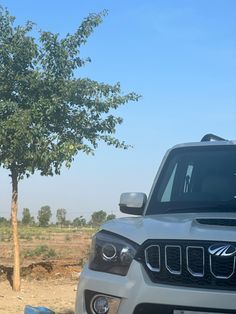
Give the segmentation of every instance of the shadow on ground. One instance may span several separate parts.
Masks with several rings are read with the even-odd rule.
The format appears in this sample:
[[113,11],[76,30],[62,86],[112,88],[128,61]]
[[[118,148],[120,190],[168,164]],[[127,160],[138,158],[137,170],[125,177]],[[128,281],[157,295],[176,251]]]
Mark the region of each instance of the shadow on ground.
[[12,278],[13,272],[13,268],[11,267],[6,266],[2,265],[0,265],[0,278],[3,275],[5,275],[5,280],[6,278],[9,282],[12,288],[13,284]]
[[74,311],[70,310],[65,310],[61,311],[56,313],[57,314],[74,314]]

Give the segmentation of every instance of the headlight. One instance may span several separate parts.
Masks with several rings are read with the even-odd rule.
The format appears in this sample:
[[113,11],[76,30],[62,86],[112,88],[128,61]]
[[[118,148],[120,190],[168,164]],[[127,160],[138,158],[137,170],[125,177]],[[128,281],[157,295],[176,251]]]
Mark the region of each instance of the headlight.
[[105,231],[100,231],[93,237],[92,242],[90,255],[89,260],[89,268],[93,270],[126,276],[131,263],[135,256],[139,246],[135,243],[127,239],[115,234]]

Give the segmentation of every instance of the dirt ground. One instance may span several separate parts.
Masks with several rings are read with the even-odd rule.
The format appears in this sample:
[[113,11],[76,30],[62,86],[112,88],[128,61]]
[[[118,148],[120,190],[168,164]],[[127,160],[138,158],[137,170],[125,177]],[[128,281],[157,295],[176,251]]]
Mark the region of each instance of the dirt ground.
[[33,281],[22,280],[21,289],[20,293],[13,292],[11,287],[8,281],[4,281],[0,283],[0,314],[23,314],[26,305],[37,306],[45,306],[54,311],[58,314],[73,314],[74,312],[75,301],[77,281],[70,281],[63,279],[59,280]]
[[11,241],[4,238],[0,242],[0,314],[23,314],[26,305],[37,306],[44,306],[54,310],[56,314],[73,314],[75,305],[76,288],[83,265],[87,259],[91,240],[91,232],[70,232],[66,233],[51,233],[40,235],[27,235],[27,237],[20,240],[21,250],[21,292],[17,293],[12,291],[11,285],[13,253]]

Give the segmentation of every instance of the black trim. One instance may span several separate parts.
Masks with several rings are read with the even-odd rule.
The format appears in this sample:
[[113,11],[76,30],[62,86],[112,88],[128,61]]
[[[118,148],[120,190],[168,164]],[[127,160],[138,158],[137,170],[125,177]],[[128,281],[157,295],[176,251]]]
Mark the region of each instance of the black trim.
[[138,305],[137,305],[133,313],[134,314],[173,314],[175,309],[176,310],[180,310],[197,311],[206,312],[219,313],[223,313],[236,314],[235,310],[218,309],[210,308],[195,307],[181,306],[171,305],[155,304],[147,303],[143,303]]
[[224,226],[228,227],[229,226],[236,227],[236,219],[224,218],[197,218],[196,221],[200,224],[207,225]]
[[209,134],[204,135],[202,139],[201,138],[201,142],[209,141],[213,140],[216,141],[227,141],[227,140],[214,134],[209,133]]

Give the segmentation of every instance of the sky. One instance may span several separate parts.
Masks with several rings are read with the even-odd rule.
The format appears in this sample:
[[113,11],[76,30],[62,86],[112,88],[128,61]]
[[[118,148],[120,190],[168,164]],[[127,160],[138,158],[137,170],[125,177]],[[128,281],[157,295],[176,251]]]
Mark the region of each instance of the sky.
[[[75,32],[83,19],[90,13],[98,13],[105,9],[109,11],[102,24],[95,30],[81,50],[81,56],[92,58],[92,62],[77,71],[77,77],[88,77],[97,81],[113,84],[120,81],[123,93],[134,91],[143,96],[137,103],[129,103],[118,109],[116,114],[124,118],[124,123],[117,128],[116,136],[134,147],[128,150],[118,150],[104,144],[99,145],[94,157],[79,153],[70,169],[63,168],[60,176],[42,177],[37,174],[20,182],[19,189],[19,219],[24,207],[28,207],[35,218],[41,206],[48,205],[52,208],[54,222],[56,210],[61,207],[67,209],[67,218],[71,219],[83,215],[88,221],[92,212],[101,210],[121,216],[118,205],[120,193],[134,191],[148,193],[163,156],[167,149],[178,143],[199,141],[205,133],[213,133],[228,139],[236,139],[236,0],[128,0],[85,0],[33,0],[0,0],[0,5],[7,8],[16,18],[16,24],[23,24],[28,20],[35,22],[38,28],[64,35]],[[11,196],[11,182],[7,170],[0,169],[0,216],[9,217]]]

